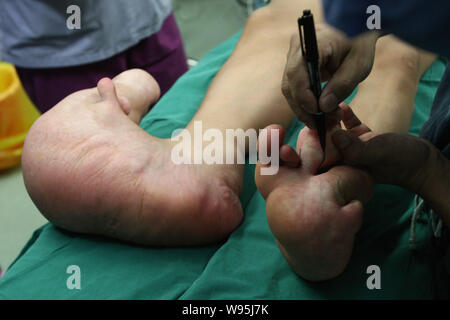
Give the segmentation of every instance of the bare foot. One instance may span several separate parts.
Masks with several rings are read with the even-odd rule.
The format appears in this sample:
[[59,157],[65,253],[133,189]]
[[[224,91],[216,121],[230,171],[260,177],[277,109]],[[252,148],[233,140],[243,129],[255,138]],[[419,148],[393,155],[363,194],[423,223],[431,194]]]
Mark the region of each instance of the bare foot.
[[[322,158],[322,153],[316,133],[306,126],[299,134],[297,147],[300,151],[300,155],[288,145],[280,147],[280,157],[284,164],[280,169],[277,175],[271,176],[260,175],[261,163],[256,168],[255,177],[257,186],[262,195],[266,200],[266,212],[269,225],[276,238],[278,246],[290,265],[298,275],[308,280],[315,281],[327,280],[340,274],[348,263],[352,252],[355,236],[361,226],[363,210],[363,204],[369,200],[373,192],[373,181],[369,174],[364,171],[349,166],[337,165],[323,173],[317,174]],[[285,134],[283,128],[279,126],[269,126],[266,130],[280,130],[280,144]],[[333,160],[336,164],[339,160],[335,155],[339,153],[334,149],[333,154],[334,159],[328,158],[329,166]],[[329,148],[334,148],[333,144],[329,142]]]
[[140,70],[129,70],[112,80],[102,79],[96,88],[80,91],[69,96],[36,121],[26,139],[22,161],[26,187],[36,205],[52,223],[67,230],[84,233],[98,234],[147,245],[193,245],[213,242],[223,239],[239,225],[242,218],[242,210],[238,196],[242,186],[242,168],[233,166],[175,165],[171,160],[171,145],[169,141],[150,136],[137,125],[149,106],[159,98],[159,87],[152,77]]

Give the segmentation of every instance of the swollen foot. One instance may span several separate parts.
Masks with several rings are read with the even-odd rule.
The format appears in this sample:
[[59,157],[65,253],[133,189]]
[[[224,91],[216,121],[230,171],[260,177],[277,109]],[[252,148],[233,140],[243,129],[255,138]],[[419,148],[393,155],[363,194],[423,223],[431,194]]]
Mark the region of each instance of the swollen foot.
[[[280,157],[285,165],[281,167],[277,175],[271,176],[264,176],[260,174],[262,164],[258,164],[255,177],[258,189],[266,200],[266,212],[269,225],[277,241],[279,248],[289,264],[298,275],[308,280],[319,281],[330,279],[340,274],[345,268],[351,256],[355,236],[361,225],[364,202],[368,201],[372,193],[373,185],[371,177],[364,171],[347,166],[336,166],[321,174],[316,174],[322,161],[322,153],[317,136],[312,130],[305,128],[300,133],[298,139],[298,150],[300,154],[287,145],[282,146],[280,150]],[[284,131],[281,127],[272,126],[267,129],[280,131],[280,141],[283,141]]]
[[242,210],[238,196],[242,183],[242,173],[240,168],[228,167],[175,165],[171,160],[171,147],[168,141],[150,136],[137,125],[146,108],[159,98],[159,89],[153,78],[141,71],[133,70],[118,76],[120,81],[105,79],[100,81],[98,87],[78,92],[69,96],[41,117],[30,130],[24,146],[23,163],[24,180],[29,194],[44,216],[57,226],[75,232],[104,235],[140,244],[169,246],[194,245],[214,242],[225,238],[239,225],[242,218]]

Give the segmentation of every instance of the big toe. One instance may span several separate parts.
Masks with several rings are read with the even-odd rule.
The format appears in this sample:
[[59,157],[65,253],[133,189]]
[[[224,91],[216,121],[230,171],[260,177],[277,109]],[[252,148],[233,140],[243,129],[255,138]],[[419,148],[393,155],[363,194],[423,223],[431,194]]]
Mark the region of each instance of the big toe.
[[147,99],[149,103],[157,101],[159,99],[161,92],[159,85],[153,76],[147,72],[141,69],[131,69],[121,73],[115,77],[114,76],[113,82],[116,84],[125,84],[129,86],[132,84],[134,93],[139,93]]
[[300,131],[297,142],[297,149],[301,156],[301,160],[304,167],[310,174],[315,174],[319,171],[324,172],[340,161],[341,157],[339,152],[332,141],[331,137],[336,131],[340,129],[338,125],[327,129],[326,140],[326,148],[325,153],[322,149],[317,132],[307,127],[304,128]]
[[302,167],[310,173],[315,174],[320,166],[324,159],[324,154],[321,148],[319,139],[316,131],[309,128],[305,126],[300,132],[298,136],[297,145],[297,150],[299,151],[302,163]]
[[158,83],[150,74],[143,70],[139,69],[131,69],[117,75],[113,80],[114,83],[117,89],[117,94],[123,110],[133,121],[138,122],[148,111],[150,106],[156,103],[160,97],[161,92]]

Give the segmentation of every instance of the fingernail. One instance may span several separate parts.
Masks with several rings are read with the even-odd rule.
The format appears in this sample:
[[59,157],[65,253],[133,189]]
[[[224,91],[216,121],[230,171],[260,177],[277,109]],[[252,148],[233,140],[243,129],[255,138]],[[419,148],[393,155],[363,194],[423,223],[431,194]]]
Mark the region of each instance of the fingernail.
[[344,149],[348,147],[351,143],[352,142],[348,134],[343,131],[338,131],[340,132],[336,132],[333,136],[333,141],[338,148],[340,149]]
[[337,98],[334,93],[331,93],[327,95],[322,99],[320,101],[320,106],[322,111],[326,112],[330,112],[337,108],[339,103],[338,99]]

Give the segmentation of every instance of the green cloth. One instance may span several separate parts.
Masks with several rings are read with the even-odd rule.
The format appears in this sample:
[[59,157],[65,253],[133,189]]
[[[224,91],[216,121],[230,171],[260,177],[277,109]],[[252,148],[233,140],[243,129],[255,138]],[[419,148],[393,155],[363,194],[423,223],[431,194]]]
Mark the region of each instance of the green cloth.
[[[358,235],[353,256],[345,272],[335,279],[321,283],[310,283],[301,279],[290,269],[277,247],[268,226],[265,214],[265,202],[256,189],[253,178],[254,165],[246,165],[244,190],[241,199],[245,212],[245,218],[241,226],[223,243],[204,247],[160,249],[134,246],[101,237],[80,235],[61,230],[49,224],[37,230],[16,260],[0,281],[0,299],[376,299],[410,299],[431,297],[431,261],[421,249],[414,253],[408,248],[409,227],[414,195],[402,189],[392,186],[378,185],[373,199],[366,205],[363,225]],[[177,128],[183,128],[193,116],[201,102],[210,82],[231,53],[240,35],[238,34],[210,52],[199,64],[180,79],[173,88],[142,121],[141,127],[153,135],[166,138]],[[427,118],[435,91],[444,69],[444,63],[438,59],[426,73],[420,82],[411,132],[416,135]],[[69,265],[78,265],[81,271],[81,290],[69,290],[65,284],[70,275],[65,272]],[[381,270],[381,290],[368,290],[366,283],[369,276],[366,272],[369,265],[378,265]],[[428,241],[426,222],[420,219],[417,228],[418,245],[424,247]],[[294,122],[288,131],[287,140],[291,145],[295,145],[296,137],[302,126],[299,122]]]

